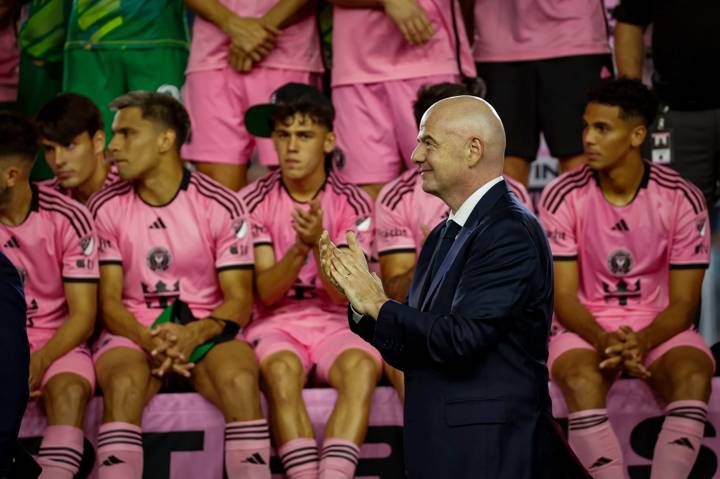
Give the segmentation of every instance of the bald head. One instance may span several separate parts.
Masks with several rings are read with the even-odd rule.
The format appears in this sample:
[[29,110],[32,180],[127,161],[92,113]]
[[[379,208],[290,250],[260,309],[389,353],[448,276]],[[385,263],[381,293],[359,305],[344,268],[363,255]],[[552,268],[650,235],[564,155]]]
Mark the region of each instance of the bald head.
[[502,173],[505,150],[505,132],[501,121],[496,111],[487,101],[475,96],[463,95],[440,100],[428,109],[421,120],[421,127],[425,126],[436,131],[442,131],[450,135],[456,136],[463,144],[471,142],[474,138],[478,139],[482,147],[482,159],[477,166],[493,176],[497,176]]

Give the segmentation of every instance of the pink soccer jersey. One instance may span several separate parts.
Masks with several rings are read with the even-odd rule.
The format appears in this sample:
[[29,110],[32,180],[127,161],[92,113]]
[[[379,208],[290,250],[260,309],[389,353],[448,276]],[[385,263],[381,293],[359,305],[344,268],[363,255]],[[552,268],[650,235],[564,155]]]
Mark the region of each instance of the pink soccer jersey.
[[555,261],[577,260],[580,274],[579,299],[597,317],[629,317],[656,314],[668,306],[669,269],[696,268],[707,268],[709,260],[710,231],[708,215],[702,193],[671,169],[646,163],[644,176],[637,194],[631,203],[622,207],[611,205],[605,198],[598,183],[597,174],[586,166],[562,175],[546,187],[541,199],[540,218],[546,230]]
[[[375,242],[377,253],[381,255],[402,252],[412,252],[419,253],[427,233],[431,230],[448,216],[449,208],[444,202],[435,196],[427,193],[422,188],[422,179],[418,169],[414,168],[404,172],[400,177],[384,186],[378,197],[375,212]],[[506,176],[505,179],[511,191],[528,209],[532,209],[528,192],[522,184]]]
[[[255,246],[267,244],[272,246],[277,262],[281,259],[296,240],[296,234],[291,224],[292,220],[291,213],[296,208],[308,209],[308,205],[294,201],[283,185],[280,172],[275,171],[246,187],[241,193],[249,211],[253,232],[253,239]],[[339,245],[346,244],[346,231],[354,231],[363,250],[369,257],[372,238],[372,201],[359,187],[342,182],[332,171],[318,195],[323,213],[324,228],[328,231],[333,242]],[[259,319],[288,314],[295,316],[302,315],[304,324],[315,320],[319,326],[330,317],[345,322],[345,306],[334,304],[327,294],[318,275],[317,262],[310,252],[294,286],[285,297],[269,308],[257,305]]]
[[382,9],[366,8],[349,8],[335,7],[333,17],[333,55],[332,86],[366,83],[450,74],[458,74],[456,54],[456,40],[452,17],[452,8],[455,8],[455,23],[461,47],[461,61],[465,75],[475,77],[475,68],[457,0],[418,0],[418,4],[425,10],[435,30],[435,35],[423,46],[413,46],[406,41],[397,27]]
[[97,241],[91,216],[85,207],[53,190],[33,184],[31,210],[23,223],[13,227],[0,224],[0,242],[3,252],[17,268],[24,285],[27,308],[28,334],[55,332],[63,323],[69,314],[63,283],[74,282],[98,282],[98,264]]
[[473,53],[475,60],[479,62],[498,62],[521,61],[581,55],[610,53],[603,1],[593,0],[476,0],[474,13],[475,25],[475,35]]
[[[271,53],[257,65],[264,67],[315,72],[323,72],[323,66],[315,15],[311,14],[281,31],[275,47]],[[228,66],[228,53],[230,38],[213,23],[198,16],[194,19],[191,50],[186,72],[191,72],[224,68]],[[228,8],[241,17],[260,17],[272,8],[279,0],[219,0]]]
[[201,174],[185,171],[179,191],[171,202],[163,206],[150,206],[136,193],[131,183],[118,181],[91,198],[89,207],[95,219],[100,245],[99,258],[101,264],[122,264],[124,274],[123,303],[141,324],[149,326],[163,309],[179,298],[188,304],[196,318],[205,317],[224,301],[217,274],[223,270],[253,268],[253,255],[249,224],[246,219],[245,208],[235,193]]
[[[38,183],[46,187],[57,191],[73,199],[77,199],[76,194],[74,189],[67,189],[63,188],[57,178],[50,178],[52,179],[45,180]],[[120,179],[115,166],[113,165],[109,171],[105,181],[102,188],[103,189],[107,187]]]

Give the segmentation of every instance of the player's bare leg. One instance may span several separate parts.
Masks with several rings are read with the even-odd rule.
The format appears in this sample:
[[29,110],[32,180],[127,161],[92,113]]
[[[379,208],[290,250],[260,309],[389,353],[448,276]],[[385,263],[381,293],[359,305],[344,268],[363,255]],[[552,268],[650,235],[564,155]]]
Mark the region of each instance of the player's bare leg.
[[161,381],[152,376],[147,357],[143,352],[121,347],[109,350],[100,356],[96,363],[97,378],[103,392],[103,402],[104,406],[103,421],[99,431],[97,455],[98,473],[100,479],[138,479],[142,477],[143,457],[141,423],[143,410],[148,402],[160,389]]
[[552,379],[561,389],[569,411],[569,442],[578,457],[594,478],[605,479],[612,479],[623,476],[624,472],[622,453],[619,443],[608,419],[606,405],[607,392],[618,373],[601,371],[599,365],[602,360],[596,351],[585,349],[574,349],[566,352],[558,357],[553,364],[551,373]]
[[51,378],[44,387],[42,393],[42,399],[48,422],[48,427],[45,433],[39,452],[38,462],[43,468],[41,479],[71,479],[77,474],[82,460],[84,440],[83,425],[86,406],[92,392],[88,380],[75,373],[61,373]]
[[713,364],[707,354],[695,347],[681,346],[672,349],[653,362],[649,369],[651,374],[648,382],[653,389],[666,403],[666,417],[656,443],[651,478],[656,479],[684,478],[688,476],[697,458],[705,428],[705,420],[707,413],[707,403],[711,390],[711,380],[714,370]]
[[349,349],[341,354],[330,368],[328,381],[338,392],[336,403],[327,424],[325,438],[321,454],[320,478],[353,478],[359,455],[359,449],[366,435],[372,398],[380,372],[376,362],[367,352],[357,349]]
[[384,362],[383,364],[383,368],[386,376],[396,391],[399,397],[401,402],[404,402],[404,395],[405,391],[404,384],[404,373],[401,371]]
[[216,405],[222,412],[226,420],[225,441],[225,459],[226,471],[229,479],[244,478],[250,479],[261,478],[270,478],[269,460],[270,456],[270,439],[267,422],[263,417],[260,402],[258,368],[254,352],[245,341],[232,340],[215,345],[198,363],[192,371],[191,376],[194,387],[201,395]]
[[279,351],[265,358],[260,365],[264,389],[268,403],[271,426],[280,457],[288,478],[303,477],[316,477],[318,468],[318,453],[311,422],[302,395],[302,391],[306,380],[304,368],[296,354],[289,351]]
[[238,191],[247,184],[247,165],[218,163],[198,162],[194,162],[197,171],[210,177],[234,191]]

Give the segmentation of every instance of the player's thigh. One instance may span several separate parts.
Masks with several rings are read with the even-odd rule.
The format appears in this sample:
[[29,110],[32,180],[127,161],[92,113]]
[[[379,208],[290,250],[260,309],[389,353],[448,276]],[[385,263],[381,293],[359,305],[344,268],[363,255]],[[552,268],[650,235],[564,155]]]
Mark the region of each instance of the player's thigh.
[[527,61],[523,62],[503,62],[477,63],[478,74],[487,84],[487,99],[496,110],[502,120],[507,139],[506,156],[518,157],[531,161],[535,159],[539,146],[539,132],[540,128],[537,118],[538,99],[537,70],[537,62]]
[[205,389],[211,387],[221,396],[227,391],[240,391],[252,395],[258,395],[258,367],[255,355],[249,344],[244,341],[233,339],[216,345],[197,363],[191,374],[193,384],[199,389]]
[[648,381],[651,386],[665,402],[688,399],[705,400],[709,397],[711,386],[711,379],[715,370],[715,362],[711,352],[700,334],[692,330],[680,333],[651,351],[646,355],[645,364],[651,374]]
[[347,181],[354,184],[383,184],[397,177],[403,168],[403,162],[398,148],[392,111],[386,90],[382,84],[357,84],[333,87],[333,100],[337,114],[334,127],[338,140],[338,144],[344,154],[343,164],[338,166],[342,176]]
[[583,127],[582,118],[587,101],[587,92],[597,86],[604,77],[612,76],[612,57],[608,54],[597,54],[566,57],[538,61],[538,116],[540,120],[540,126],[552,156],[560,158],[571,157],[583,153],[582,135]]
[[348,329],[344,327],[327,336],[313,348],[312,353],[313,360],[317,366],[317,375],[319,380],[327,383],[337,389],[343,389],[352,388],[356,386],[361,390],[374,387],[382,374],[382,358],[380,354],[375,348]]
[[603,403],[608,390],[617,375],[617,372],[608,372],[600,370],[599,365],[601,361],[600,356],[592,346],[574,333],[567,331],[554,336],[550,339],[548,366],[552,379],[561,389],[571,410],[586,409],[589,403]]
[[119,394],[131,392],[132,396],[140,395],[144,400],[146,391],[152,388],[155,382],[159,385],[160,381],[153,377],[148,359],[144,352],[126,347],[117,347],[105,351],[95,358],[95,368],[98,382],[105,395]]
[[63,424],[74,425],[78,427],[82,425],[87,404],[92,394],[91,385],[85,377],[72,372],[61,372],[51,377],[43,389],[42,396],[45,411],[50,425]]

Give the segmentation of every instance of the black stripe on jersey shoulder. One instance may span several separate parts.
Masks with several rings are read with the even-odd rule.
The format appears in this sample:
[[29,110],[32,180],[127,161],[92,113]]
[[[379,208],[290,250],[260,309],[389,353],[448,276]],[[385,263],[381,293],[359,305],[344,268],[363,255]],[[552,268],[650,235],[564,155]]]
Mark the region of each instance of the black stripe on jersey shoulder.
[[327,182],[336,193],[344,195],[348,198],[348,202],[355,212],[356,215],[360,217],[370,215],[372,211],[372,208],[370,202],[359,187],[351,184],[341,182],[332,171],[327,176]]
[[523,204],[530,203],[528,194],[526,189],[520,186],[520,184],[513,181],[508,181],[506,178],[506,182],[511,192],[515,194],[520,200]]
[[63,282],[68,283],[98,283],[100,279],[96,278],[86,278],[70,277],[66,277],[62,277]]
[[253,212],[271,190],[280,183],[281,177],[280,169],[270,173],[256,181],[252,187],[245,193],[243,198],[249,211]]
[[557,210],[566,196],[576,189],[583,187],[588,183],[593,180],[593,175],[591,170],[586,166],[576,171],[568,173],[561,177],[558,182],[550,186],[543,202],[542,206],[554,215]]
[[216,268],[216,272],[221,272],[231,270],[249,270],[254,269],[254,264],[250,263],[251,264],[245,264],[227,265]]
[[69,202],[67,198],[51,190],[55,194],[50,194],[48,190],[39,189],[38,197],[39,203],[39,208],[43,210],[55,212],[61,214],[68,220],[75,231],[77,236],[81,238],[91,233],[92,229],[92,223],[86,212],[76,205]]
[[400,248],[392,248],[381,251],[378,251],[378,256],[381,257],[387,255],[399,253],[409,253],[416,254],[416,248],[404,247]]
[[245,212],[242,203],[239,198],[235,193],[216,182],[201,174],[193,172],[190,176],[190,184],[195,186],[198,192],[204,196],[215,201],[229,211],[231,218],[242,216]]
[[417,169],[410,175],[406,178],[401,178],[395,181],[384,193],[379,199],[380,204],[394,210],[397,205],[404,195],[412,191],[420,173]]
[[684,179],[679,174],[667,169],[661,169],[656,166],[652,166],[650,173],[649,180],[654,182],[662,187],[675,190],[680,189],[693,207],[694,212],[697,214],[705,209],[705,200],[703,195],[697,187]]
[[553,258],[554,261],[577,261],[578,257],[577,255],[566,256],[554,255]]
[[709,263],[701,263],[679,264],[674,264],[670,263],[670,269],[673,270],[699,269],[704,269],[702,270],[709,268]]
[[92,220],[85,206],[63,194],[59,191],[45,188],[38,188],[38,198],[41,203],[44,202],[65,207],[73,213],[87,230],[89,233],[92,229]]
[[118,196],[126,194],[132,190],[132,183],[123,180],[119,180],[114,182],[98,192],[91,198],[87,205],[93,217],[96,217],[99,210],[105,203]]

